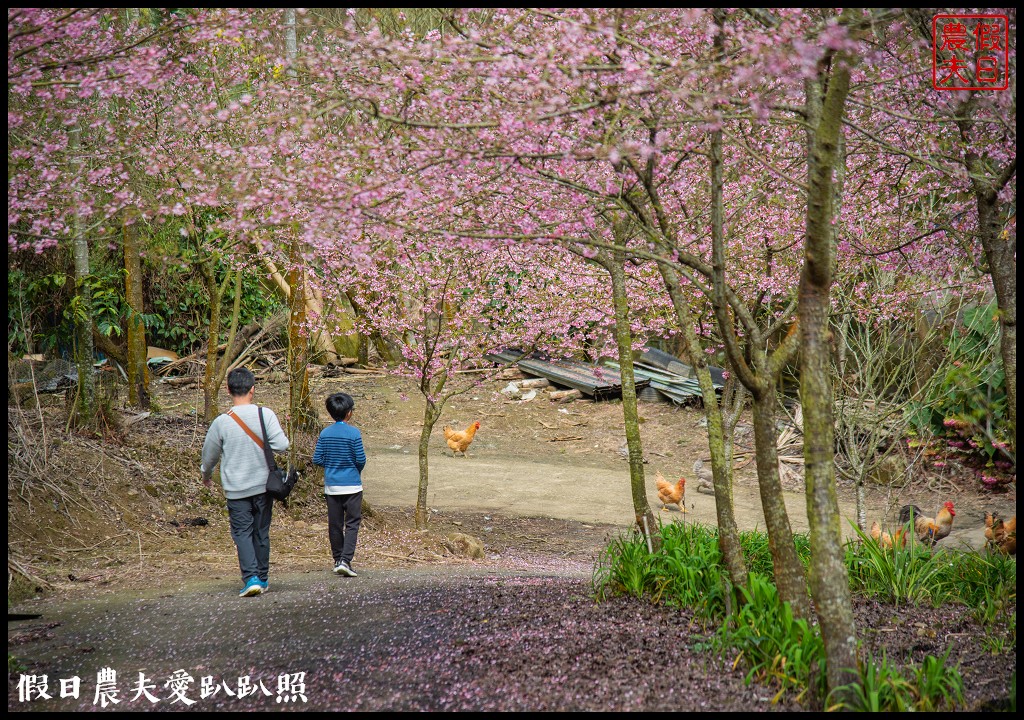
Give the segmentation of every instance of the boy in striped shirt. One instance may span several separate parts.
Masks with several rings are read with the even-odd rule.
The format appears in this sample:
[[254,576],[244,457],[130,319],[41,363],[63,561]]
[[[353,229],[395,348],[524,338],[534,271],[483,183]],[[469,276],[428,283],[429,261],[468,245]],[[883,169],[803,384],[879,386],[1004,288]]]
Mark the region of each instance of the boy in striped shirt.
[[354,408],[354,399],[346,393],[335,393],[326,398],[326,408],[335,422],[321,432],[317,442],[312,462],[324,468],[325,493],[328,506],[329,535],[334,563],[334,573],[351,577],[357,576],[351,565],[355,550],[361,518],[362,487],[361,472],[365,465],[366,459],[360,431],[349,424]]

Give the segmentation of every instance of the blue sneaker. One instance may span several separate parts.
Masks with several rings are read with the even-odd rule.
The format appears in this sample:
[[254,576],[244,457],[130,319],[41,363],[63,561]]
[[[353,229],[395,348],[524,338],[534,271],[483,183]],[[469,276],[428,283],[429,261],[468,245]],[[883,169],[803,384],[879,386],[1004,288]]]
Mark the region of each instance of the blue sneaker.
[[245,586],[239,594],[240,597],[246,597],[258,595],[263,592],[263,585],[257,577],[254,576],[249,578]]
[[264,593],[268,592],[269,588],[269,582],[267,581],[260,581],[260,583],[262,588],[262,592]]

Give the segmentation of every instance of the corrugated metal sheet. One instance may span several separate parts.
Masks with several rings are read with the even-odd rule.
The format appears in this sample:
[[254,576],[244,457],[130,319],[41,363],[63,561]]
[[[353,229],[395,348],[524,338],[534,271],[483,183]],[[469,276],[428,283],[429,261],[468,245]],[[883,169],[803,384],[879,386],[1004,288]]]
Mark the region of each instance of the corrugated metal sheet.
[[[688,378],[695,378],[695,372],[693,368],[676,357],[670,354],[655,348],[648,347],[643,349],[643,354],[637,361],[656,369],[667,371],[672,374]],[[709,370],[716,389],[724,387],[724,369],[709,365]]]
[[645,402],[667,402],[668,398],[652,386],[650,386],[643,389],[637,393],[638,400]]
[[[618,370],[581,363],[570,360],[556,360],[528,357],[517,360],[522,353],[508,350],[487,355],[485,359],[499,363],[515,363],[523,373],[546,378],[556,384],[579,390],[584,394],[598,400],[603,400],[620,397],[622,389],[621,380]],[[637,378],[636,387],[638,391],[650,385],[649,380]]]
[[[652,368],[644,363],[634,362],[634,374],[638,381],[642,379],[648,381],[650,386],[677,404],[693,404],[704,397],[697,380],[680,376],[669,372]],[[619,366],[610,360],[607,365],[617,370]],[[721,388],[716,385],[716,390]]]

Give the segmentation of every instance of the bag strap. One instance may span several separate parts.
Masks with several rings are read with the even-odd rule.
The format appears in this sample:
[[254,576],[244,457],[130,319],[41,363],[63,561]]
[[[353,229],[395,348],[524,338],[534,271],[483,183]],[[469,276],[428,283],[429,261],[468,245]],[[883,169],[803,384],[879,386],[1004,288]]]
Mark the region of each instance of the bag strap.
[[259,446],[261,450],[264,449],[264,444],[241,419],[230,410],[226,414],[234,419],[247,435]]
[[263,407],[258,405],[258,412],[264,443],[262,446],[268,467],[271,472],[277,469],[276,462],[270,448],[270,443],[268,437],[263,414]]
[[260,420],[263,437],[262,442],[252,431],[239,417],[230,410],[226,414],[233,418],[245,432],[257,445],[263,451],[269,470],[274,471],[277,467],[273,455],[269,448],[269,444],[262,411],[262,406],[258,406],[258,412]]

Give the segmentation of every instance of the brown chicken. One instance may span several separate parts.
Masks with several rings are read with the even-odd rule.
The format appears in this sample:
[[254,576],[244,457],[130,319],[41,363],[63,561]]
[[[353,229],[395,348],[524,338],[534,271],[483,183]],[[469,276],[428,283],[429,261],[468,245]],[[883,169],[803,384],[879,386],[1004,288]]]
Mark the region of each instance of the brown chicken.
[[467,457],[466,451],[473,440],[477,431],[480,427],[480,422],[475,422],[467,427],[465,431],[454,431],[448,426],[443,427],[444,435],[448,446],[453,452],[453,457],[458,453],[462,453],[464,457]]
[[949,536],[956,513],[952,502],[946,501],[934,518],[928,517],[915,505],[907,505],[900,509],[899,519],[900,525],[908,525],[913,511],[915,536],[920,542],[934,546],[937,541]]
[[656,476],[656,485],[659,499],[663,504],[661,510],[665,510],[669,504],[673,504],[677,505],[682,513],[688,512],[685,506],[685,479],[681,477],[677,483],[673,484],[667,481],[661,473],[657,471]]
[[891,549],[895,546],[905,547],[906,543],[906,528],[901,528],[893,535],[887,532],[882,531],[878,521],[872,523],[870,531],[870,537],[876,541],[883,548]]
[[1008,555],[1015,555],[1016,549],[1016,520],[1015,516],[1009,521],[1005,522],[1000,518],[990,513],[986,513],[985,518],[986,529],[984,534],[990,547],[995,548]]

